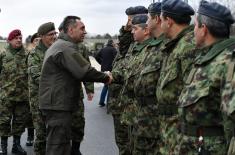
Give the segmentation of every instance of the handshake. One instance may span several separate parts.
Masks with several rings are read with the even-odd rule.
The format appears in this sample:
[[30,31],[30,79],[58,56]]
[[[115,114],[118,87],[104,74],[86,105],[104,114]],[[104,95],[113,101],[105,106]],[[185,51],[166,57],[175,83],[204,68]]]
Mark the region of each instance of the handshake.
[[107,71],[103,72],[109,76],[109,81],[105,84],[111,84],[112,80],[113,82],[113,77],[111,72],[109,71]]

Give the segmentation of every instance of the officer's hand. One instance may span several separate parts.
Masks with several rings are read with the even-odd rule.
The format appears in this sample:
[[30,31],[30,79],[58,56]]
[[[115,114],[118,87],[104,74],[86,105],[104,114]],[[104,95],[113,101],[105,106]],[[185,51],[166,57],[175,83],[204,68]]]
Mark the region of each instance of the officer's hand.
[[94,96],[94,94],[92,93],[88,93],[87,95],[87,99],[88,101],[92,101]]

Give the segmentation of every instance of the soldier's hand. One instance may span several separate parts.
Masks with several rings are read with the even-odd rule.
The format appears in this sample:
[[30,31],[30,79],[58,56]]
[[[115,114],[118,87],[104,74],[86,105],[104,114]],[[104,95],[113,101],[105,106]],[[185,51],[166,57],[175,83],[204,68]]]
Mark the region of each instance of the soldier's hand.
[[103,73],[106,73],[109,77],[109,81],[105,84],[112,84],[110,83],[114,80],[113,79],[111,72],[107,71],[105,72]]
[[94,96],[94,94],[92,93],[88,93],[87,95],[87,99],[88,101],[92,101]]
[[132,24],[131,23],[131,18],[128,18],[128,20],[124,28],[126,31],[131,31]]

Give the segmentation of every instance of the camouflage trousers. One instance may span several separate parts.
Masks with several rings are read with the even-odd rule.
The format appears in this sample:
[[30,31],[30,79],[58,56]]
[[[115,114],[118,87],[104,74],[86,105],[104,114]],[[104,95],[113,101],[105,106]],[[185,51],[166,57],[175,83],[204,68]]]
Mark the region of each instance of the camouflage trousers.
[[[35,135],[36,136],[34,144],[34,150],[37,155],[45,155],[46,145],[46,129],[45,122],[43,119],[42,114],[36,101],[35,102],[31,102],[31,109],[34,127],[36,132]],[[84,105],[82,99],[79,104],[79,109],[77,110],[72,113],[72,140],[80,143],[83,139],[84,133],[85,120],[84,115]],[[32,104],[33,103],[35,104]]]
[[162,155],[174,155],[178,154],[179,150],[179,142],[181,141],[181,137],[183,137],[179,135],[179,120],[178,115],[174,115],[176,116],[171,116],[167,117],[163,116],[159,116],[159,131],[160,139],[159,143],[160,147],[159,150]]
[[119,149],[119,154],[122,155],[130,155],[130,148],[129,150],[130,146],[128,137],[128,126],[124,125],[126,124],[121,124],[120,119],[120,115],[118,114],[113,114],[114,123],[115,137],[116,143]]
[[135,124],[134,125],[133,131],[134,139],[134,149],[133,154],[138,155],[159,155],[159,144],[160,140],[159,135],[159,124],[158,117],[153,115],[150,115],[150,113],[147,114],[147,111],[144,111],[143,108],[142,109],[138,111],[137,119],[137,123]]
[[[201,147],[201,152],[207,155],[226,155],[227,152],[226,142],[224,137],[203,137],[204,141],[203,143],[203,147]],[[198,137],[196,137],[188,136],[184,135],[181,142],[180,141],[180,146],[179,153],[176,154],[179,155],[198,155],[199,153],[199,146],[197,145],[198,143]]]
[[85,124],[84,109],[84,105],[83,100],[80,100],[79,107],[79,109],[73,112],[72,115],[72,139],[73,141],[81,143],[82,139],[83,141],[84,133]]
[[0,136],[6,136],[8,137],[13,135],[20,136],[21,136],[24,131],[25,131],[26,121],[29,116],[28,117],[29,113],[28,102],[24,101],[26,102],[7,101],[1,101],[0,106]]
[[35,133],[34,150],[36,154],[37,155],[43,155],[45,154],[46,146],[46,126],[43,118],[42,115],[41,110],[40,112],[39,107],[38,100],[33,98],[30,98],[30,109],[32,114],[33,124],[36,132]]

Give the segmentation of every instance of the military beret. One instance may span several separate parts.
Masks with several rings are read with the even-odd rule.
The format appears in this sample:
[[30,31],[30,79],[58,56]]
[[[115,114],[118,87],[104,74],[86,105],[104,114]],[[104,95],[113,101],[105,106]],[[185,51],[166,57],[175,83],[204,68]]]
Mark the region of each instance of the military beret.
[[22,35],[20,30],[18,29],[16,29],[12,31],[9,33],[7,40],[8,38],[8,41],[10,41],[17,37],[17,36],[21,36]]
[[194,11],[192,7],[188,4],[187,3],[182,1],[183,0],[165,0],[162,2],[161,11],[161,12],[174,15],[181,16],[187,15],[188,16],[194,15]]
[[30,41],[32,44],[34,40],[34,39],[39,38],[39,37],[38,33],[34,33],[31,38]]
[[230,10],[224,6],[220,4],[215,2],[211,3],[208,2],[204,0],[202,0],[200,3],[198,11],[198,13],[215,19],[230,25],[234,23],[235,21],[232,15]]
[[132,22],[133,25],[140,24],[145,24],[147,22],[148,18],[148,16],[144,14],[142,15],[137,15],[133,17]]
[[138,6],[134,7],[134,13],[135,15],[140,14],[147,14],[148,12],[147,8],[146,8],[143,6]]
[[45,23],[41,25],[38,29],[38,34],[40,35],[44,35],[51,31],[55,30],[55,28],[54,23],[50,22],[46,23]]
[[127,8],[125,12],[127,16],[128,15],[134,15],[135,11],[134,7],[131,7]]
[[157,3],[153,3],[149,5],[148,9],[148,13],[153,14],[160,14],[161,12],[161,3],[159,2],[155,2]]

